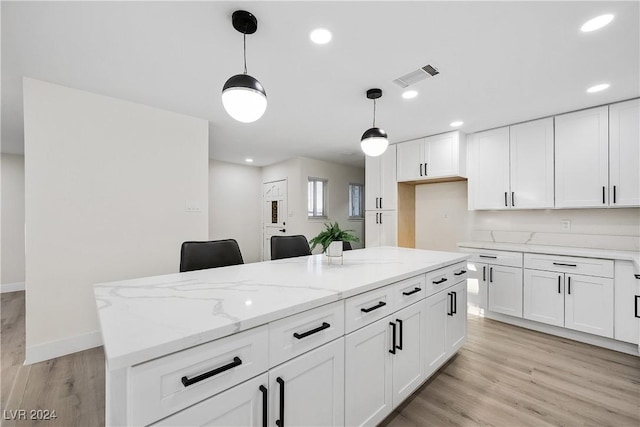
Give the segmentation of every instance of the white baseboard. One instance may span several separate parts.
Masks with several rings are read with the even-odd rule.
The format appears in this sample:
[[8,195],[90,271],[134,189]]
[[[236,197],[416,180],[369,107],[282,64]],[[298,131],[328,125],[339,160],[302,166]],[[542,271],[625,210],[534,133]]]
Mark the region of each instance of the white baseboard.
[[0,284],[0,293],[4,293],[20,291],[24,291],[25,289],[25,282],[16,282],[14,283],[4,284]]
[[85,334],[61,340],[49,342],[32,346],[27,346],[25,350],[25,360],[24,364],[27,365],[44,361],[69,354],[97,347],[102,345],[102,337],[100,331],[94,331]]

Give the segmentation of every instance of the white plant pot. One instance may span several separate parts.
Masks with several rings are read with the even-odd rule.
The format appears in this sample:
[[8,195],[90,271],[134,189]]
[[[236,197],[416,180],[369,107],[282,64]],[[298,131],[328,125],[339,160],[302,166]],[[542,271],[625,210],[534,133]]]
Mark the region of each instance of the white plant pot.
[[326,251],[327,256],[332,257],[339,257],[343,255],[343,242],[341,241],[333,241],[335,242],[331,242]]

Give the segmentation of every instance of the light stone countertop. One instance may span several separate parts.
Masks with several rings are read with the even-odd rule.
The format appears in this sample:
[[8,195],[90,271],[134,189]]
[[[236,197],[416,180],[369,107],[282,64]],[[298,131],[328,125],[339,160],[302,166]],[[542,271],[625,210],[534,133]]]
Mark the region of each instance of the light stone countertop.
[[640,253],[633,251],[628,251],[586,248],[557,246],[531,245],[527,244],[488,242],[475,241],[477,242],[462,242],[457,244],[460,251],[464,253],[464,248],[498,250],[519,252],[556,255],[619,260],[634,261],[636,271],[640,272]]
[[390,247],[344,251],[344,264],[336,263],[329,265],[325,255],[316,255],[128,280],[94,285],[94,291],[108,368],[114,370],[134,365],[332,302],[336,301],[467,259],[466,254]]

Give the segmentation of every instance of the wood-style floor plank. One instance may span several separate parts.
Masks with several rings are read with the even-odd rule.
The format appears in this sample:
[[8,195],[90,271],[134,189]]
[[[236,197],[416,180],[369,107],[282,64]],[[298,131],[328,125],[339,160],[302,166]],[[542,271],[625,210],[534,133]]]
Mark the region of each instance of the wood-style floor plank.
[[[464,347],[435,375],[381,424],[390,427],[423,426],[597,426],[640,427],[640,358],[470,315],[468,325],[468,340]],[[24,355],[24,292],[2,294],[1,400],[3,409],[55,409],[58,419],[51,421],[18,421],[2,420],[2,426],[104,426],[104,354],[100,347],[29,366],[22,366]]]

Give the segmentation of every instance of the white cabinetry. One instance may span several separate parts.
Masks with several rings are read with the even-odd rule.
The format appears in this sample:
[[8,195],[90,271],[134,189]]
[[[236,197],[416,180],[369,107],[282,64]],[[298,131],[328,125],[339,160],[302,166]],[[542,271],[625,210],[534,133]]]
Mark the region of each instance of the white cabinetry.
[[396,145],[390,145],[386,151],[382,155],[375,157],[366,156],[365,161],[365,210],[393,210],[397,209],[397,193],[396,170]]
[[397,211],[367,211],[365,214],[365,241],[366,247],[389,246],[397,246],[397,228],[398,224],[397,215]]
[[615,339],[639,345],[640,329],[640,271],[635,269],[632,262],[628,261],[615,261]]
[[524,303],[523,318],[562,327],[564,326],[565,303],[564,298],[565,279],[563,273],[536,270],[524,269]]
[[613,338],[613,296],[614,292],[612,279],[599,277],[566,274],[565,317],[565,327],[571,329],[602,336]]
[[269,371],[269,393],[270,397],[269,412],[270,425],[295,426],[320,425],[325,426],[339,426],[344,424],[344,338],[340,338],[274,368]]
[[595,108],[562,115],[555,117],[555,191],[556,207],[560,208],[587,207],[600,207],[607,206],[609,202],[608,149],[608,106]]
[[610,205],[617,207],[636,206],[640,205],[640,99],[609,105],[609,185]]
[[495,312],[517,317],[522,317],[522,268],[501,266],[497,265],[489,265],[487,274],[488,282],[488,296],[487,298],[488,310]]
[[470,195],[473,209],[518,209],[550,208],[554,207],[553,164],[554,141],[553,136],[553,119],[548,118],[478,133],[474,135],[471,145],[471,160],[473,164],[470,175]]
[[397,182],[425,180],[461,176],[466,176],[466,136],[459,131],[455,131],[398,144],[397,161]]

